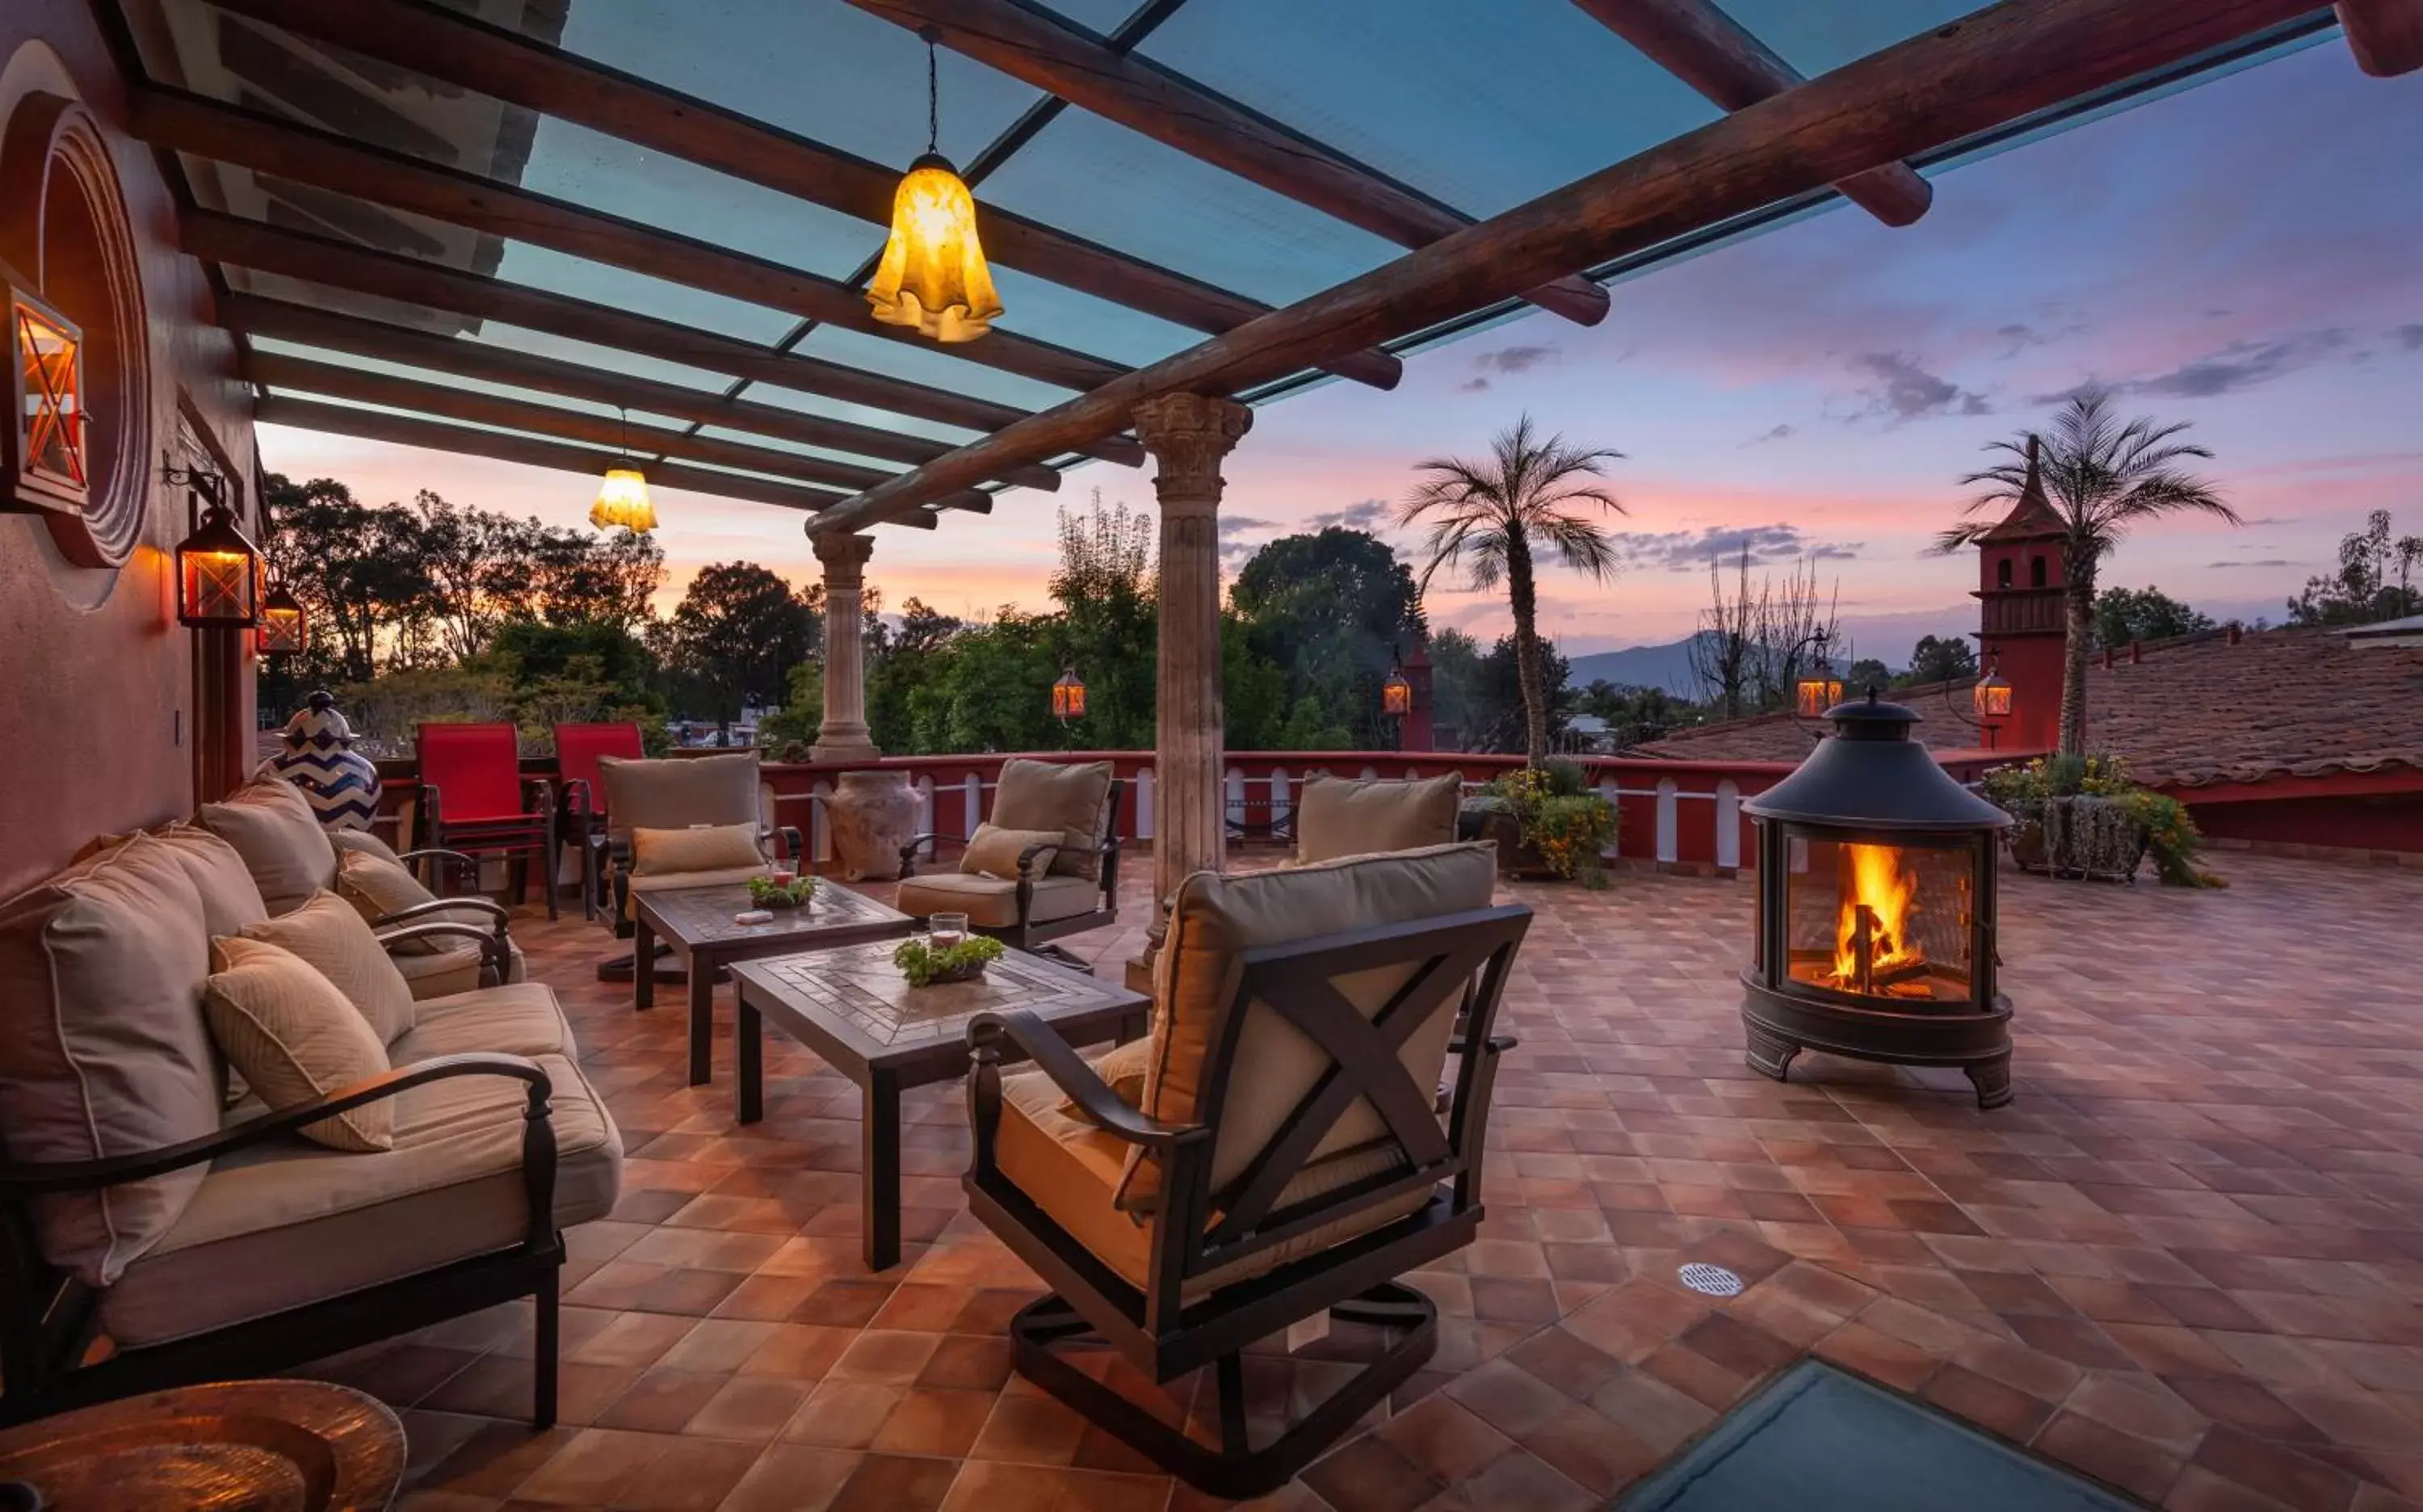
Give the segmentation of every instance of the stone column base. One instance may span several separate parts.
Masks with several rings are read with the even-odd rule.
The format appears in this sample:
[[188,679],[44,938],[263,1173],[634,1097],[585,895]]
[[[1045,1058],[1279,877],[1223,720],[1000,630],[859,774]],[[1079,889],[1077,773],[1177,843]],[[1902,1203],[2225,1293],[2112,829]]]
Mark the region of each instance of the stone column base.
[[810,747],[811,759],[822,763],[839,763],[874,762],[880,759],[881,752],[869,741],[829,741],[819,740]]

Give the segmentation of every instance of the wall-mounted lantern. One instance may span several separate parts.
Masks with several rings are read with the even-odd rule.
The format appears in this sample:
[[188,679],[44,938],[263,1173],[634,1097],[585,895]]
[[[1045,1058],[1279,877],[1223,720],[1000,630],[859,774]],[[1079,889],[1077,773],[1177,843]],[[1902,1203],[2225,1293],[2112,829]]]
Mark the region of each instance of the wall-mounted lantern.
[[1795,685],[1795,713],[1799,719],[1813,721],[1826,719],[1827,713],[1844,701],[1844,683],[1833,674],[1828,654],[1829,633],[1821,629],[1794,648],[1795,656],[1804,647],[1813,649],[1815,660],[1811,670],[1798,677]]
[[302,604],[281,581],[270,589],[261,605],[257,649],[262,656],[287,656],[302,653],[308,646],[308,618]]
[[1413,708],[1413,688],[1401,664],[1392,661],[1392,667],[1382,686],[1384,716],[1400,720],[1409,717]]
[[235,517],[223,501],[223,482],[214,474],[201,469],[165,467],[166,481],[187,487],[201,512],[198,526],[175,549],[179,622],[190,629],[254,629],[260,625],[264,571],[261,551],[237,525]]

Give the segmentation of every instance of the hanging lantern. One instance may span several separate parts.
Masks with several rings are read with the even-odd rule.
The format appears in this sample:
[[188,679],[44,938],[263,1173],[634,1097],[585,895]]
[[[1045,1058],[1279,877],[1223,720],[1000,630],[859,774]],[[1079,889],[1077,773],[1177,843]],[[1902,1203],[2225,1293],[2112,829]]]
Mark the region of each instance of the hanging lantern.
[[640,533],[654,530],[657,520],[644,474],[633,467],[620,466],[609,469],[601,481],[600,490],[588,517],[592,525],[600,530],[621,527]]
[[1998,721],[2007,719],[2012,711],[2012,686],[2000,676],[1998,670],[1991,670],[1972,687],[1973,708],[1978,718],[1983,721]]
[[1827,712],[1844,701],[1844,683],[1822,663],[1814,672],[1798,679],[1796,685],[1796,712],[1799,718],[1813,720],[1824,718]]
[[1384,715],[1390,718],[1401,719],[1410,716],[1413,707],[1413,690],[1400,664],[1392,664],[1392,668],[1382,688]]
[[176,548],[179,622],[188,628],[251,629],[259,624],[262,569],[260,553],[222,504],[210,502],[198,529]]
[[1085,716],[1085,687],[1071,665],[1067,667],[1051,691],[1052,712],[1064,724]]
[[261,602],[257,645],[258,653],[264,656],[294,655],[303,651],[308,644],[308,624],[304,607],[282,582],[272,587]]
[[602,531],[618,527],[643,533],[656,528],[657,519],[645,477],[629,457],[627,411],[618,408],[621,431],[616,460],[606,471],[589,515],[592,526]]
[[972,192],[937,146],[939,119],[934,39],[929,36],[929,146],[911,165],[896,190],[890,235],[866,294],[875,320],[910,327],[945,343],[969,342],[985,335],[1003,311],[980,244]]
[[84,411],[83,345],[80,329],[35,294],[15,286],[4,286],[6,291],[13,402],[7,441],[10,491],[20,502],[40,508],[80,510],[89,499],[88,442]]

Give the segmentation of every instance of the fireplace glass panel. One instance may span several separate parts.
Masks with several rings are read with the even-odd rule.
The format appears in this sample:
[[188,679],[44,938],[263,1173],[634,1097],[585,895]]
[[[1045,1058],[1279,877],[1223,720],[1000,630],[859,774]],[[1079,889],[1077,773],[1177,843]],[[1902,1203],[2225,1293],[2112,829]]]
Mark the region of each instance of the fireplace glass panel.
[[1972,997],[1974,847],[1967,842],[1928,843],[1899,836],[1889,841],[1856,841],[1798,831],[1788,836],[1786,850],[1785,938],[1788,983],[1876,998],[1910,1001],[1966,1002]]

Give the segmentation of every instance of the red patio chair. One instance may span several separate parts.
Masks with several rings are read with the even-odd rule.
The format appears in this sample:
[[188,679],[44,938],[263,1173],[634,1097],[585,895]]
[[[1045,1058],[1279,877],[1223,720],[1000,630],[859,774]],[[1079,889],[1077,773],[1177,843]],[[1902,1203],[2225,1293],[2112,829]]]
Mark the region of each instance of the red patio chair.
[[421,843],[477,856],[501,854],[523,871],[511,876],[509,893],[516,899],[525,893],[528,863],[533,857],[547,873],[544,889],[550,921],[558,915],[553,865],[557,851],[555,802],[547,782],[522,778],[515,726],[505,723],[430,723],[418,725],[416,741],[420,776],[419,829]]
[[598,765],[600,757],[641,759],[645,756],[640,726],[631,723],[555,724],[553,731],[561,786],[559,811],[562,838],[580,846],[584,918],[595,918],[603,872],[601,862],[608,834],[607,792]]

